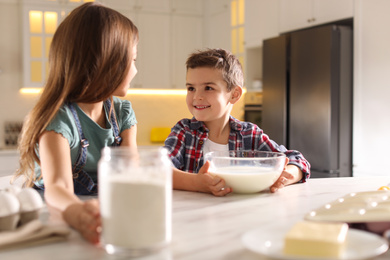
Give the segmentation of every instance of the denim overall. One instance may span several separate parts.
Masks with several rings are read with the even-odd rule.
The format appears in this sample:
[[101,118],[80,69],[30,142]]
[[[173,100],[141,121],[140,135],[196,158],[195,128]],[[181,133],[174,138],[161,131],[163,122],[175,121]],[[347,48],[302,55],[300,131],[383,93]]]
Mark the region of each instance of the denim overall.
[[[80,149],[77,157],[76,162],[72,169],[74,189],[74,193],[77,195],[97,195],[98,189],[98,183],[95,183],[89,175],[83,168],[85,166],[87,157],[87,148],[89,144],[82,131],[81,125],[76,111],[72,103],[68,103],[66,104],[71,111],[75,120],[81,142]],[[110,119],[111,125],[112,125],[115,138],[115,141],[112,146],[119,146],[122,140],[119,135],[119,131],[114,109],[112,109]],[[107,111],[110,111],[111,106],[111,102],[109,99],[104,102],[104,105]],[[44,187],[37,187],[40,189],[44,189]]]

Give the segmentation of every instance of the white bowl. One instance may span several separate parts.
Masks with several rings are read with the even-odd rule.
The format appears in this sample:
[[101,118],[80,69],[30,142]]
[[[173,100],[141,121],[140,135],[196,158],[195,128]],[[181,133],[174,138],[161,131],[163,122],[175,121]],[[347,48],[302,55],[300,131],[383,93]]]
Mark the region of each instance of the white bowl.
[[284,168],[286,160],[286,155],[282,153],[243,150],[241,151],[211,152],[206,154],[204,158],[206,161],[210,161],[210,167],[209,172],[224,179],[227,185],[232,188],[234,193],[255,193],[267,189],[278,179]]

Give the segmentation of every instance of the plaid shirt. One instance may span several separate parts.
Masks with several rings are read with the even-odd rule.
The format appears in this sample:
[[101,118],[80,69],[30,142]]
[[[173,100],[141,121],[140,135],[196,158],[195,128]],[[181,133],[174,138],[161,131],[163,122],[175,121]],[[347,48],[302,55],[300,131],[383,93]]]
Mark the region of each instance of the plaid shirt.
[[[183,119],[176,124],[171,130],[171,132],[165,142],[165,146],[168,150],[169,155],[175,167],[181,170],[192,173],[197,173],[203,164],[203,145],[208,136],[209,131],[203,122],[193,119]],[[288,150],[282,145],[278,145],[272,140],[256,125],[249,122],[242,122],[230,116],[229,121],[231,129],[228,142],[229,150],[255,150],[277,152],[285,153],[289,160],[289,164],[295,165],[301,169],[303,173],[302,181],[305,182],[310,175],[310,165],[300,152],[293,150]]]

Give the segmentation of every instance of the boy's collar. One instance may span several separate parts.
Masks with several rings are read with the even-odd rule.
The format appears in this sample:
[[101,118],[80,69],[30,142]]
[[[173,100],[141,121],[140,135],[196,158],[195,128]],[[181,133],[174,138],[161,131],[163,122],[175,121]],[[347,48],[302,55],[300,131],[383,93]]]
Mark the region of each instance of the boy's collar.
[[230,115],[229,119],[230,125],[232,130],[239,131],[241,131],[243,128],[242,122]]
[[202,128],[206,131],[208,131],[208,129],[205,124],[201,121],[196,120],[195,117],[193,117],[190,122],[190,129],[193,130],[200,130],[198,129]]
[[[232,130],[239,131],[241,131],[243,128],[242,122],[230,115],[229,118],[229,122]],[[190,129],[195,130],[202,128],[206,131],[208,131],[208,129],[205,124],[201,121],[196,120],[195,117],[193,117],[190,122]]]

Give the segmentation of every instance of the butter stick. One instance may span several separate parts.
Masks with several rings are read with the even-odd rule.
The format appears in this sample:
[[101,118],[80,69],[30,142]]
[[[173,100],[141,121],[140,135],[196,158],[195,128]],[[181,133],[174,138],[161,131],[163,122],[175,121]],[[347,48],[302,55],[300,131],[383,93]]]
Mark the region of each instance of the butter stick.
[[314,222],[305,221],[297,223],[289,230],[284,239],[284,252],[286,255],[301,256],[330,257],[341,257],[345,249],[346,239],[348,228],[348,224],[338,223]]

